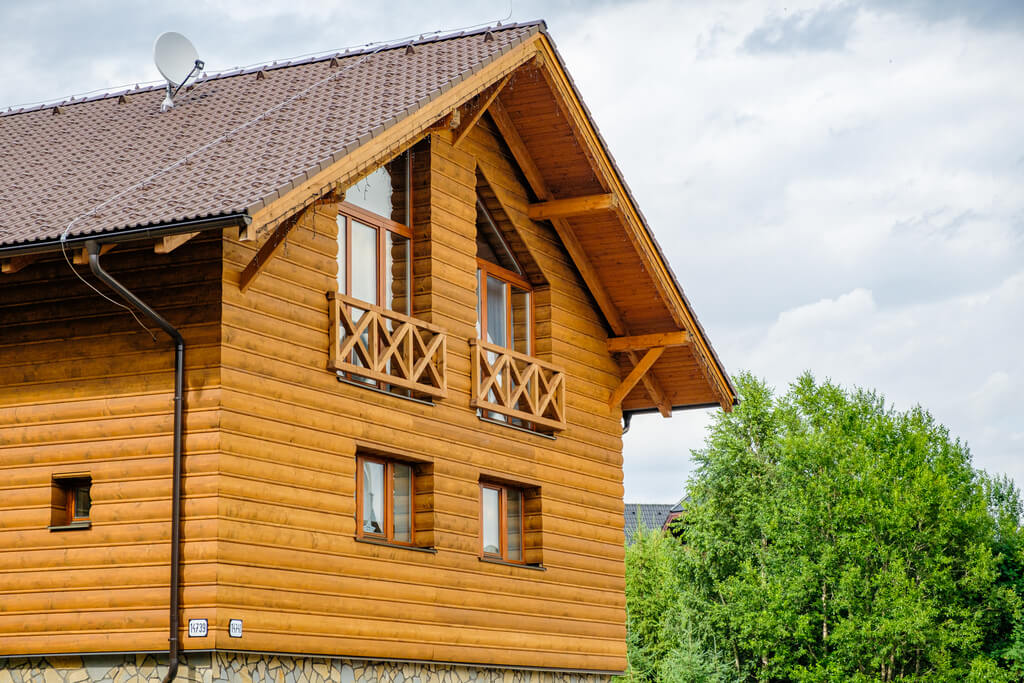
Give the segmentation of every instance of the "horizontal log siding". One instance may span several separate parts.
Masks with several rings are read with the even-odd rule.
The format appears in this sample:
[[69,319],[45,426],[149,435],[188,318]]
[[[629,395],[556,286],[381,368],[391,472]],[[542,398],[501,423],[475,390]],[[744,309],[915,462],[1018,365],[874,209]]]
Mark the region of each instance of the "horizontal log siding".
[[[536,330],[540,357],[568,370],[568,429],[554,441],[479,420],[470,408],[469,338],[475,336],[475,187],[478,162],[499,191],[524,207],[528,197],[492,131],[479,127],[455,150],[449,134],[436,135],[415,154],[414,314],[449,330],[449,398],[430,407],[340,382],[327,369],[328,314],[325,293],[335,288],[336,229],[331,206],[322,206],[314,224],[298,227],[245,294],[238,292],[238,276],[258,246],[224,239],[222,473],[218,511],[220,605],[215,629],[217,646],[337,655],[618,671],[625,666],[621,427],[604,405],[620,371],[604,349],[605,329],[576,271],[553,234],[515,209],[508,213],[551,287],[538,298],[544,324]],[[355,453],[359,443],[433,461],[433,554],[355,542]],[[479,479],[482,472],[542,487],[543,572],[479,561]],[[227,638],[227,618],[244,618],[243,641]]]
[[[75,277],[62,257],[48,257],[14,274],[0,276],[0,655],[90,651],[159,650],[167,647],[174,350],[169,338],[142,317],[157,339],[141,329],[128,312],[106,301]],[[151,245],[119,248],[103,257],[105,268],[181,330],[186,340],[186,461],[183,600],[193,610],[209,615],[215,604],[219,427],[221,242],[219,236],[194,240],[168,255],[154,255]],[[62,532],[49,532],[52,475],[64,472],[87,472],[92,478],[91,529]],[[75,269],[106,294],[117,298],[89,275],[87,265]]]

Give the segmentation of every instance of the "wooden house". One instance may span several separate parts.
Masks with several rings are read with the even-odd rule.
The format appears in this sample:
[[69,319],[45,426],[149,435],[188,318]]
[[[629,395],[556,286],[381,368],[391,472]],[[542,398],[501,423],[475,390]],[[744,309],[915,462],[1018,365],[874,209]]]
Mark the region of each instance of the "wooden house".
[[736,394],[540,21],[483,30],[203,77],[161,113],[162,88],[148,88],[0,114],[0,673],[69,681],[186,676],[196,680],[490,680],[604,680],[625,668],[622,425],[635,412],[733,405]]

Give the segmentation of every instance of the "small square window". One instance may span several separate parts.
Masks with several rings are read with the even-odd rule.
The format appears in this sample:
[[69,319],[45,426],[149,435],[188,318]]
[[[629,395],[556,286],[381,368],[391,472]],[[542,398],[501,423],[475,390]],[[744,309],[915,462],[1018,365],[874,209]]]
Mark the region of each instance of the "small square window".
[[92,501],[91,494],[91,477],[77,475],[73,476],[54,476],[51,499],[51,528],[87,528],[90,524],[90,517]]

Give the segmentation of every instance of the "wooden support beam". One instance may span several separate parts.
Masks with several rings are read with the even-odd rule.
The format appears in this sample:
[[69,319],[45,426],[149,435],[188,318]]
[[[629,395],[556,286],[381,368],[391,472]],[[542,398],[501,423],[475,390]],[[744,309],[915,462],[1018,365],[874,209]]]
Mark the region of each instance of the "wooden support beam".
[[[651,372],[647,372],[642,376],[641,380],[653,402],[656,404],[660,414],[664,417],[668,418],[672,416],[672,404],[663,388],[655,375]],[[630,351],[625,354],[631,363],[635,366],[640,362],[640,356],[635,352]]]
[[619,407],[624,398],[650,369],[657,360],[665,351],[665,347],[657,347],[649,350],[647,352],[634,367],[633,369],[621,383],[612,393],[608,401],[609,408],[613,410]]
[[461,110],[456,108],[440,118],[428,127],[425,132],[428,133],[443,131],[453,131],[459,127],[461,120]]
[[[86,249],[82,248],[75,251],[72,258],[74,265],[88,265],[89,261],[89,256]],[[100,255],[103,255],[113,250],[118,245],[112,244],[104,244],[100,246]]]
[[513,74],[510,72],[497,83],[477,97],[479,104],[474,106],[473,113],[465,121],[460,124],[458,129],[454,136],[453,147],[457,147],[479,120],[484,113],[494,101],[510,80]]
[[179,247],[186,243],[199,234],[198,232],[193,232],[163,237],[157,241],[154,247],[154,252],[160,254],[165,254],[170,253]]
[[656,347],[671,347],[689,344],[691,340],[689,334],[685,331],[672,331],[674,332],[656,333],[624,337],[609,338],[606,343],[610,352],[637,351]]
[[[620,335],[628,334],[626,327],[616,307],[568,222],[560,218],[552,218],[551,223],[563,244],[583,277],[584,281],[615,334]],[[495,99],[489,108],[492,118],[528,182],[534,194],[541,200],[549,200],[551,195],[541,174],[533,160],[507,112],[499,99]]]
[[239,281],[239,290],[244,293],[283,243],[293,228],[304,220],[306,216],[315,211],[315,203],[279,224],[270,235],[241,273]]
[[27,254],[29,255],[15,256],[5,260],[0,265],[0,271],[4,274],[11,274],[16,273],[40,258],[41,254]]
[[552,199],[542,175],[532,158],[514,125],[510,116],[499,99],[494,100],[489,108],[492,118],[534,192],[537,197],[542,200]]
[[528,215],[533,220],[549,220],[553,218],[559,218],[583,215],[598,212],[602,212],[614,209],[618,204],[613,194],[599,194],[594,195],[552,200],[531,204],[528,209]]

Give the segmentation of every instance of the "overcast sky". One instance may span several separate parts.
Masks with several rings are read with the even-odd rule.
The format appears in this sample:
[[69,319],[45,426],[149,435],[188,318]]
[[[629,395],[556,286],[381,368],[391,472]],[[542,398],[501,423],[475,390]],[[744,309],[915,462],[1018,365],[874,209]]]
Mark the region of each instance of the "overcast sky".
[[[970,445],[977,466],[1024,481],[1024,410],[1016,393],[1024,382],[1024,7],[1018,0],[891,0],[887,2],[513,2],[513,21],[543,19],[728,371],[751,370],[782,390],[804,369],[844,384],[875,388],[902,410],[919,403]],[[209,3],[45,2],[0,3],[0,105],[7,106],[157,79],[150,48],[158,33],[175,29],[193,38],[210,71],[505,19],[509,1],[360,3],[295,0],[271,3],[236,0]],[[688,451],[701,445],[709,413],[697,410],[672,417],[638,416],[625,440],[626,501],[671,502],[680,496],[692,467]]]

